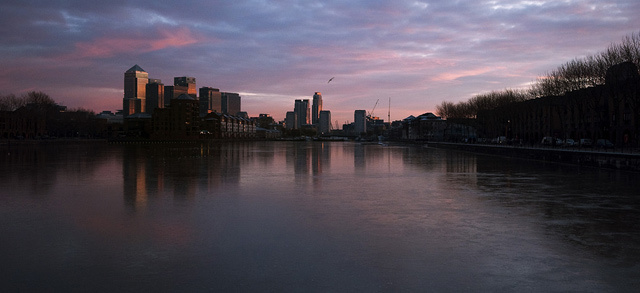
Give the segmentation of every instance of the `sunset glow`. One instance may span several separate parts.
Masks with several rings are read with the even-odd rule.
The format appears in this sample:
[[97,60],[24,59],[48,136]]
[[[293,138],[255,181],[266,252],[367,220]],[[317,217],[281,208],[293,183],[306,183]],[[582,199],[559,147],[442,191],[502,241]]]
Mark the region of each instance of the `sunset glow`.
[[[310,98],[316,90],[323,92],[325,108],[332,111],[334,120],[342,122],[353,120],[353,110],[371,108],[377,99],[392,98],[391,119],[396,120],[434,110],[443,101],[464,101],[479,93],[508,88],[520,88],[565,62],[599,52],[640,28],[640,3],[634,0],[604,1],[493,1],[385,1],[355,3],[302,1],[294,3],[239,1],[185,1],[177,7],[152,1],[141,3],[77,1],[4,1],[0,6],[5,16],[0,19],[2,26],[0,94],[20,94],[30,90],[45,91],[55,100],[69,107],[81,107],[99,112],[105,110],[114,111],[122,107],[122,74],[133,65],[138,63],[153,77],[170,84],[174,76],[193,76],[197,78],[197,87],[210,86],[226,91],[253,93],[243,97],[242,108],[252,116],[267,112],[280,121],[291,108],[295,99]],[[327,80],[334,75],[335,80],[328,84]]]

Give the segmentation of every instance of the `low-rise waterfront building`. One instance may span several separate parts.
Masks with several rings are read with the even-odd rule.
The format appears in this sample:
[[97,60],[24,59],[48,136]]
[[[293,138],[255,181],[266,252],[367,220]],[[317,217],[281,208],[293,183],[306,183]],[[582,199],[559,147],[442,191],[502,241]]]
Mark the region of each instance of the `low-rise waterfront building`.
[[478,123],[482,136],[488,138],[503,136],[510,140],[521,141],[526,144],[539,144],[544,136],[563,140],[569,138],[577,141],[581,139],[590,139],[594,141],[601,139],[611,140],[616,146],[638,146],[640,141],[638,129],[640,118],[640,78],[637,67],[632,62],[626,62],[612,67],[608,70],[605,84],[593,87],[570,92],[562,96],[543,97],[509,105],[493,110],[478,113]]

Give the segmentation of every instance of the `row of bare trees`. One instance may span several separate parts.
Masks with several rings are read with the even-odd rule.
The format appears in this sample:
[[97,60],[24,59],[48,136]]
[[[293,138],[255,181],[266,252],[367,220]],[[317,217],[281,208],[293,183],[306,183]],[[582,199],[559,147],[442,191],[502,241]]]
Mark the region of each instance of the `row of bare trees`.
[[[17,96],[14,94],[0,95],[0,111],[14,111],[20,108],[28,105],[37,106],[41,108],[57,108],[57,104],[54,99],[47,94],[43,92],[39,91],[30,91],[30,92]],[[79,107],[68,110],[66,112],[81,112],[86,113],[91,115],[95,115],[94,111]]]
[[68,110],[58,105],[50,96],[45,93],[37,91],[32,91],[25,94],[18,96],[11,94],[0,96],[0,119],[4,119],[4,123],[0,123],[0,138],[33,138],[46,136],[51,137],[76,137],[80,136],[89,137],[96,137],[101,133],[100,124],[93,111],[83,109],[79,108]]
[[55,101],[51,97],[46,94],[42,92],[36,91],[32,91],[25,94],[18,96],[11,94],[0,96],[0,111],[14,111],[20,108],[29,104],[40,105],[55,105]]
[[524,101],[531,98],[530,94],[526,91],[522,90],[507,89],[502,91],[494,91],[487,93],[479,94],[464,102],[455,103],[444,101],[439,105],[436,108],[437,115],[446,118],[476,118],[478,113],[484,110],[491,110],[511,103]]
[[436,113],[445,118],[476,118],[478,111],[495,109],[506,104],[540,97],[555,96],[560,96],[572,91],[604,84],[607,71],[611,66],[625,62],[631,62],[640,67],[640,32],[624,37],[620,43],[612,44],[604,51],[598,54],[579,59],[577,58],[566,63],[540,77],[536,81],[529,89],[521,90],[507,89],[474,96],[469,101],[456,103],[444,101],[436,107]]

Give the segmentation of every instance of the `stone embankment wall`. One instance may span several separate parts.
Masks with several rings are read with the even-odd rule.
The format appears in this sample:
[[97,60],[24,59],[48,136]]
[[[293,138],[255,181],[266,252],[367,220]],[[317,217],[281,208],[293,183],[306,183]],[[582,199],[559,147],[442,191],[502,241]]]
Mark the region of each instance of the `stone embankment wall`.
[[626,153],[614,151],[574,149],[550,148],[537,148],[513,146],[470,144],[435,142],[431,142],[426,145],[430,147],[453,149],[494,155],[541,160],[555,162],[575,164],[585,166],[616,169],[634,171],[640,171],[640,152],[632,153]]

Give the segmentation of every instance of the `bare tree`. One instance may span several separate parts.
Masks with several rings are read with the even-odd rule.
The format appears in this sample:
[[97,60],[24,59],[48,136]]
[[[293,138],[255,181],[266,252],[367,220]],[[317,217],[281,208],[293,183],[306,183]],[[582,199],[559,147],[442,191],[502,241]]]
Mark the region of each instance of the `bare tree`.
[[27,104],[49,105],[55,105],[55,102],[50,96],[43,92],[37,91],[32,91],[27,93],[24,97],[25,100]]
[[0,96],[0,111],[14,111],[19,108],[25,105],[25,100],[16,96],[13,94],[9,94],[4,96]]
[[638,66],[640,63],[640,32],[625,37],[620,43],[612,44],[604,51],[596,55],[591,55],[581,59],[575,59],[563,64],[554,70],[537,79],[536,83],[531,86],[530,93],[534,96],[538,97],[551,96],[560,96],[572,91],[604,84],[607,70],[614,65],[626,62],[632,62]]

